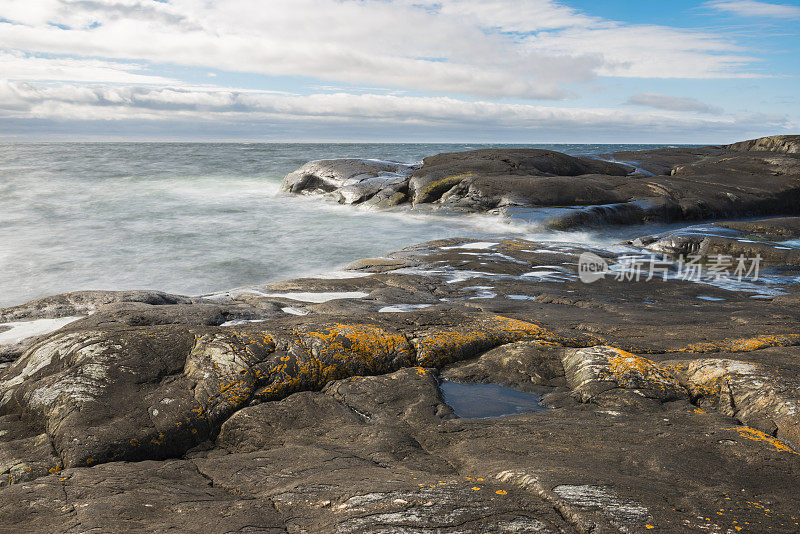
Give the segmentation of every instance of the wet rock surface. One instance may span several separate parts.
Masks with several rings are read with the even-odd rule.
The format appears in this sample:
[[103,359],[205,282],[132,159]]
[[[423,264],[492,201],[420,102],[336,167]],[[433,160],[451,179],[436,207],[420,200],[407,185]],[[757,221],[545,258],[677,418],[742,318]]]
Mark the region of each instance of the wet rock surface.
[[364,203],[383,208],[407,203],[417,208],[428,206],[466,212],[498,212],[511,216],[541,220],[558,229],[607,224],[633,224],[786,214],[796,214],[800,203],[800,160],[798,156],[798,136],[777,136],[723,146],[688,148],[670,148],[609,154],[598,157],[568,155],[546,150],[528,149],[490,149],[441,154],[425,158],[421,166],[401,166],[392,163],[349,159],[312,162],[285,177],[281,188],[290,193],[327,193],[344,204]]

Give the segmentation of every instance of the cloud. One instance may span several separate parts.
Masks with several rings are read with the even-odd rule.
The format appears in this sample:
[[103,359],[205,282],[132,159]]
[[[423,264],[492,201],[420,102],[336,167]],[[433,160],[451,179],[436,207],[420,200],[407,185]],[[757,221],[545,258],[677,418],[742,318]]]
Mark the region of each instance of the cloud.
[[763,2],[751,0],[718,0],[707,2],[703,5],[707,7],[720,11],[729,12],[742,17],[757,17],[787,19],[800,19],[800,7],[796,6]]
[[625,104],[649,107],[656,109],[684,112],[694,112],[710,114],[722,114],[721,108],[711,106],[696,99],[684,97],[676,97],[668,95],[653,93],[642,93],[630,96]]
[[[561,131],[565,140],[606,132],[645,136],[659,132],[686,139],[687,132],[751,131],[753,120],[743,116],[721,116],[721,111],[696,100],[652,94],[634,95],[628,102],[650,109],[533,104],[572,98],[584,83],[595,81],[617,91],[606,78],[670,78],[690,80],[754,77],[758,61],[726,34],[709,30],[626,23],[593,16],[555,0],[227,0],[221,3],[204,0],[27,0],[23,2],[0,2],[0,114],[6,133],[12,124],[26,131],[37,128],[110,128],[154,131],[180,123],[189,132],[244,132],[250,127],[277,132],[335,132],[353,136],[357,132],[447,132],[461,139],[507,134],[519,139]],[[758,127],[782,130],[788,122],[785,117],[771,117]],[[295,93],[260,90],[277,86]]]
[[[6,3],[0,9],[0,35],[0,48],[27,52],[28,57],[62,55],[158,65],[164,64],[276,76],[299,76],[332,82],[488,98],[561,99],[569,95],[567,86],[603,76],[638,77],[711,78],[748,76],[753,59],[723,35],[654,25],[632,25],[591,17],[552,0],[403,0],[367,2],[352,0],[229,0],[225,2],[174,0],[167,3],[139,0],[32,0]],[[642,35],[647,36],[647,47],[641,46]]]
[[[238,123],[278,123],[295,128],[305,125],[371,125],[373,131],[415,126],[434,133],[441,131],[459,131],[468,133],[488,130],[518,132],[589,131],[593,132],[624,131],[636,134],[643,132],[685,132],[690,130],[725,131],[741,128],[747,121],[741,118],[729,117],[710,118],[687,115],[664,109],[650,112],[635,112],[609,108],[574,108],[461,100],[450,97],[416,97],[379,94],[333,94],[287,95],[202,88],[154,88],[139,86],[91,86],[68,84],[41,84],[0,82],[0,116],[4,121],[31,117],[38,120],[123,122],[128,121],[212,123],[216,125],[234,125]],[[782,129],[785,125],[786,118],[760,116],[757,123],[763,128]]]
[[136,72],[142,69],[142,65],[128,64],[91,59],[69,58],[43,58],[17,51],[4,52],[0,49],[0,71],[6,79],[15,80],[40,81],[62,81],[134,84],[177,84],[178,80],[157,76],[147,75]]

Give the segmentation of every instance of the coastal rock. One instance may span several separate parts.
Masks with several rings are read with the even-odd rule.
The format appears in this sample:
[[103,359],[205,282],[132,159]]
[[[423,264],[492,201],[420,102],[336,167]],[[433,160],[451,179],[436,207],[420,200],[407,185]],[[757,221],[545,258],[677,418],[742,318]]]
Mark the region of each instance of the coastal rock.
[[[496,195],[520,196],[533,203],[526,195],[539,189],[535,183],[531,183],[530,177],[571,177],[594,174],[625,176],[630,173],[630,169],[623,166],[587,157],[575,157],[548,150],[524,149],[486,149],[465,152],[447,153],[425,158],[422,167],[412,174],[409,184],[409,193],[414,204],[436,202],[447,192],[466,180],[471,184],[480,178],[474,193],[480,195],[480,187],[492,191]],[[603,194],[592,182],[582,186],[583,180],[571,180],[551,181],[539,180],[545,198],[552,195],[567,182],[571,182],[577,193],[588,199],[593,194]],[[547,204],[546,200],[538,203]],[[511,177],[519,177],[516,181]]]
[[565,375],[562,360],[565,349],[560,345],[547,342],[531,341],[520,341],[503,345],[488,351],[475,359],[447,366],[440,375],[445,379],[462,383],[495,384],[522,390],[540,391],[539,386],[558,387],[566,387]]
[[[602,248],[501,237],[489,240],[454,238],[416,245],[359,265],[349,278],[304,278],[168,304],[112,303],[38,340],[0,374],[0,471],[7,481],[0,491],[0,523],[17,532],[115,531],[131,524],[145,531],[190,530],[201,520],[203,531],[376,532],[633,532],[736,531],[736,525],[786,534],[798,531],[800,460],[796,441],[800,336],[797,332],[799,287],[790,267],[773,266],[775,278],[752,285],[770,298],[756,298],[736,288],[673,278],[652,280],[607,276],[587,285],[579,279],[580,255],[591,252],[614,267],[637,247]],[[457,417],[440,389],[440,379],[470,384],[495,384],[543,396],[544,410],[485,419]],[[731,231],[710,225],[694,230],[707,236]]]
[[175,531],[194,533],[258,532],[279,534],[287,531],[279,514],[270,506],[249,496],[237,496],[213,485],[190,461],[172,460],[160,462],[116,463],[97,466],[91,469],[71,469],[31,482],[16,484],[6,488],[0,503],[0,516],[3,520],[2,530],[7,532],[50,533],[64,533],[78,531],[122,532],[129,531],[156,533]]
[[194,342],[194,335],[186,330],[166,327],[156,327],[149,332],[132,330],[114,331],[91,330],[57,334],[34,346],[0,375],[0,414],[21,414],[37,432],[46,432],[64,466],[91,465],[116,459],[140,460],[178,455],[207,436],[211,429],[204,407],[192,399],[192,386],[182,374],[186,358]]
[[777,372],[766,366],[737,360],[723,359],[699,359],[699,360],[664,363],[676,372],[700,406],[713,408],[733,417],[742,423],[768,436],[779,439],[775,443],[778,448],[785,447],[783,442],[800,451],[800,382],[790,374]]
[[743,142],[733,143],[727,147],[739,151],[765,151],[789,154],[796,154],[800,153],[800,135],[776,135]]
[[393,162],[352,158],[311,161],[299,169],[285,176],[281,185],[282,190],[292,193],[335,193],[338,202],[348,204],[357,204],[371,199],[380,193],[373,203],[386,207],[393,204],[398,204],[405,200],[405,194],[407,190],[408,176],[417,166]]
[[82,291],[66,293],[34,300],[24,304],[0,310],[0,323],[43,318],[54,318],[87,315],[96,311],[103,306],[118,303],[141,303],[155,306],[173,304],[191,304],[198,299],[156,291],[138,290],[130,291]]
[[714,223],[715,225],[739,231],[746,235],[755,235],[772,240],[783,240],[800,238],[800,217],[784,217],[782,218],[775,218],[752,221],[727,221]]
[[621,395],[625,402],[635,401],[639,397],[665,402],[688,398],[687,392],[680,384],[676,377],[652,361],[613,347],[602,346],[589,348],[570,350],[566,352],[563,361],[567,384],[583,402],[594,402],[602,405],[618,403]]
[[380,208],[409,203],[417,209],[428,207],[470,212],[491,212],[538,221],[557,229],[591,226],[667,222],[796,213],[800,202],[800,160],[797,156],[795,135],[781,138],[765,138],[734,145],[687,148],[669,148],[608,154],[597,157],[571,156],[547,150],[527,149],[488,149],[442,154],[425,158],[421,167],[360,160],[327,160],[310,163],[284,178],[283,189],[289,192],[330,193],[342,203],[366,203]]
[[[638,238],[629,242],[633,246],[641,247],[651,251],[676,257],[700,256],[708,258],[723,256],[732,257],[735,263],[740,258],[759,258],[768,264],[786,266],[800,266],[800,249],[783,246],[777,243],[765,242],[758,242],[740,237],[711,236],[695,233],[686,233],[678,231],[654,236]],[[731,269],[735,268],[734,264]]]
[[29,431],[25,422],[18,414],[0,415],[0,487],[36,479],[60,471],[62,467],[61,460],[53,449],[49,437],[46,433],[36,434]]

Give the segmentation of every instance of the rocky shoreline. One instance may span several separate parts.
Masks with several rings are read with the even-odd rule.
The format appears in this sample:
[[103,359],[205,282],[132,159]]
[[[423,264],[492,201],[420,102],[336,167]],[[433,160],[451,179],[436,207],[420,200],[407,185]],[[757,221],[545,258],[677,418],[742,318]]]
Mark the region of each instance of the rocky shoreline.
[[[797,532],[800,528],[800,312],[799,217],[709,223],[601,248],[572,243],[535,242],[517,238],[440,240],[353,263],[336,276],[298,279],[192,298],[152,291],[91,291],[52,296],[0,311],[0,532],[178,531],[191,532]],[[408,203],[467,211],[567,208],[548,223],[554,226],[796,213],[800,204],[800,162],[790,138],[727,146],[612,155],[627,164],[543,152],[492,151],[434,156],[418,166],[359,160],[312,163],[286,177],[284,187],[291,192],[322,192],[346,202],[386,207]],[[539,396],[544,410],[490,418],[459,418],[445,401],[441,382],[496,385]],[[710,268],[720,256],[762,260],[758,277],[724,274]],[[581,268],[587,257],[608,267],[589,284]],[[623,220],[603,214],[610,204],[643,210]],[[696,256],[705,275],[686,277],[682,257]],[[642,265],[659,267],[654,276],[635,276]]]
[[595,156],[571,156],[547,150],[519,149],[490,149],[441,154],[426,158],[418,166],[373,160],[346,159],[314,161],[287,175],[282,182],[283,191],[299,194],[325,194],[344,204],[359,204],[380,209],[406,205],[462,212],[487,212],[543,221],[547,226],[562,230],[590,225],[635,224],[795,214],[800,210],[800,136],[776,136],[731,145],[624,152]]

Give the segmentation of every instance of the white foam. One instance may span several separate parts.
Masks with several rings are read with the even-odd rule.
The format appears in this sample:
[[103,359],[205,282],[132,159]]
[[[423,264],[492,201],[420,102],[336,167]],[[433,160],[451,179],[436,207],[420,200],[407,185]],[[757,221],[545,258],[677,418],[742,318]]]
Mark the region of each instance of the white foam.
[[82,316],[72,316],[52,319],[38,319],[30,321],[13,322],[0,324],[3,327],[10,327],[10,330],[0,331],[0,344],[15,344],[25,339],[35,336],[46,334],[57,330],[73,322],[83,318]]
[[342,279],[359,278],[371,276],[375,273],[352,271],[331,271],[324,273],[305,277],[303,278],[322,279]]
[[397,304],[389,306],[383,307],[378,310],[379,313],[404,313],[426,308],[432,306],[431,304]]
[[359,292],[286,292],[284,293],[264,293],[263,296],[270,297],[278,297],[301,301],[305,302],[320,303],[338,299],[354,299],[366,297],[369,293]]
[[441,250],[452,250],[456,249],[477,250],[484,250],[492,248],[500,244],[497,242],[472,242],[470,243],[465,243],[461,245],[445,247],[441,247]]
[[516,259],[508,255],[497,252],[482,253],[474,252],[465,252],[461,254],[468,255],[473,255],[478,257],[481,259],[494,259],[499,258],[503,260],[519,264],[528,265],[528,262]]
[[699,299],[709,301],[715,301],[713,302],[720,301],[725,301],[726,299],[724,298],[708,296],[703,295],[696,297]]

